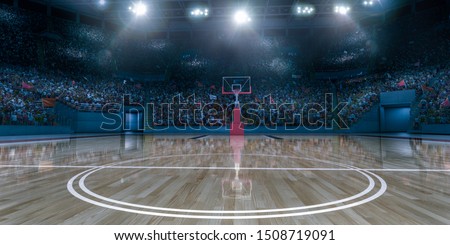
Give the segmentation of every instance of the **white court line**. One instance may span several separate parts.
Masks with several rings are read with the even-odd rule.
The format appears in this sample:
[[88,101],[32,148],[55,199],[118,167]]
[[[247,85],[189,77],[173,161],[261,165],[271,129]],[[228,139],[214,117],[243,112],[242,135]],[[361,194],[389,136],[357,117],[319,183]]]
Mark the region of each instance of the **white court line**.
[[[99,169],[87,170],[80,173],[70,179],[67,184],[67,189],[71,194],[79,199],[97,206],[130,213],[149,215],[166,217],[183,218],[206,219],[256,219],[277,218],[299,216],[316,214],[328,212],[336,211],[361,205],[372,201],[383,195],[387,189],[387,185],[384,179],[373,173],[365,172],[377,178],[381,185],[380,190],[373,195],[359,201],[352,203],[331,208],[299,212],[261,215],[241,215],[235,216],[225,215],[220,211],[216,211],[218,215],[222,215],[223,216],[211,215],[200,215],[178,214],[165,213],[149,211],[135,210],[133,209],[115,206],[96,201],[83,196],[75,190],[73,186],[74,182],[78,177],[82,176],[86,177],[89,172],[101,170]],[[354,167],[353,171],[364,171]]]
[[219,210],[221,211],[213,210],[204,210],[182,209],[169,208],[141,205],[125,202],[120,201],[109,198],[96,194],[86,187],[85,182],[86,178],[90,175],[98,171],[103,170],[103,168],[98,168],[91,171],[84,174],[80,179],[78,184],[83,191],[87,194],[98,199],[109,202],[114,203],[121,205],[139,208],[162,211],[173,212],[199,213],[228,214],[239,214],[260,213],[264,213],[281,212],[302,210],[328,206],[332,205],[339,204],[353,200],[364,196],[375,188],[375,182],[372,177],[371,177],[363,171],[356,169],[351,170],[358,172],[364,176],[369,180],[369,184],[367,188],[363,191],[355,195],[342,199],[330,202],[313,205],[289,208],[271,209],[247,210],[239,210],[231,211]]
[[[319,213],[335,211],[360,205],[371,201],[383,195],[387,188],[387,184],[382,178],[375,174],[349,165],[345,165],[317,159],[313,159],[320,162],[325,162],[334,165],[341,166],[350,170],[362,173],[369,179],[369,187],[364,191],[372,191],[369,189],[374,187],[373,179],[369,175],[376,177],[379,181],[381,185],[380,190],[375,194],[357,202],[338,206],[338,207],[300,212],[294,212],[304,208],[298,207],[277,210],[269,210],[271,212],[283,212],[287,210],[295,211],[292,213],[285,213],[260,215],[228,216],[220,210],[214,211],[206,211],[207,213],[214,212],[222,216],[199,215],[185,214],[173,214],[160,212],[136,210],[112,205],[93,200],[80,194],[74,189],[73,185],[76,179],[81,178],[78,182],[79,187],[87,194],[104,200],[106,199],[120,205],[135,206],[138,204],[126,203],[99,196],[91,191],[84,185],[84,181],[90,174],[107,168],[108,167],[122,167],[126,168],[126,166],[119,166],[119,164],[129,163],[134,160],[130,160],[113,163],[104,167],[94,167],[77,174],[70,179],[67,184],[68,191],[74,196],[84,201],[101,207],[113,209],[126,212],[161,216],[166,217],[189,218],[212,219],[254,219],[297,216],[314,214]],[[234,168],[208,167],[178,167],[171,167],[174,169],[230,169],[235,170]],[[246,168],[249,169],[253,169],[274,170],[278,171],[283,169],[292,170],[301,169],[299,168]],[[183,213],[190,212],[206,212],[201,210],[184,210]],[[154,210],[157,209],[166,209],[168,208],[154,207],[147,206],[147,208]],[[155,166],[135,166],[141,168],[155,168]],[[196,154],[196,156],[203,155],[212,155],[210,154]],[[254,213],[255,210],[251,211],[242,211],[247,212]],[[167,169],[167,167],[157,167],[163,169]],[[273,155],[267,155],[265,156],[278,157]],[[319,168],[327,170],[332,168]],[[301,159],[298,157],[289,157],[292,158]],[[339,168],[333,168],[337,170],[343,170]],[[351,200],[353,197],[349,197],[347,200]],[[187,157],[189,155],[182,155],[183,157]],[[165,156],[168,157],[176,157],[174,156]],[[148,158],[145,160],[149,160],[152,158]],[[308,160],[306,157],[302,159]],[[321,206],[325,204],[317,204]],[[265,210],[266,214],[268,210]]]
[[[171,169],[178,170],[235,170],[235,167],[181,167],[159,166],[114,166],[108,165],[104,166],[86,165],[75,166],[67,165],[61,165],[57,166],[53,165],[0,165],[0,168],[57,168],[90,169],[94,168],[115,169],[160,169],[167,170]],[[352,171],[352,169],[342,168],[272,168],[256,167],[252,168],[246,167],[240,167],[239,170],[255,170],[278,171]],[[357,168],[366,171],[391,172],[450,172],[450,169],[373,169]]]

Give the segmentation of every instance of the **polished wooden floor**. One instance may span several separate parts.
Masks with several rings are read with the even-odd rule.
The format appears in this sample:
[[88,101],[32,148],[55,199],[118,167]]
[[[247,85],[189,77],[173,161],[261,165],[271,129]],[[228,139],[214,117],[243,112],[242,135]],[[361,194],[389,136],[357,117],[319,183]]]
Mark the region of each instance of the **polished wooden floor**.
[[189,136],[120,135],[103,137],[78,137],[50,139],[45,138],[21,140],[3,138],[0,145],[0,224],[162,224],[166,225],[229,224],[295,225],[336,224],[450,224],[450,141],[445,136],[435,137],[409,138],[370,136],[302,136],[290,135],[230,137],[224,136]]

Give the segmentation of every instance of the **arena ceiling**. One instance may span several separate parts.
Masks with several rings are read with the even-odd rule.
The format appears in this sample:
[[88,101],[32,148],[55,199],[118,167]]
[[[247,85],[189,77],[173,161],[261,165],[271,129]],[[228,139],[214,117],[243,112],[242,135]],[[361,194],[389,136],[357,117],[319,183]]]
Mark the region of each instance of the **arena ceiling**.
[[[318,27],[329,27],[337,24],[334,8],[338,4],[345,4],[351,7],[351,12],[347,21],[358,21],[376,16],[381,16],[387,12],[427,0],[373,0],[375,6],[369,7],[363,5],[364,0],[308,0],[304,1],[294,0],[171,0],[142,0],[147,4],[149,10],[145,17],[140,20],[140,27],[145,27],[151,30],[162,28],[174,30],[199,29],[212,29],[228,25],[235,11],[240,8],[246,8],[253,20],[252,25],[257,28],[266,29],[287,29]],[[128,9],[130,5],[141,0],[31,0],[58,8],[122,25],[127,23],[135,17]],[[316,7],[313,16],[304,17],[296,16],[295,11],[297,5],[306,3]],[[209,16],[200,20],[195,20],[188,14],[196,7],[209,8]],[[345,19],[340,21],[345,23]]]

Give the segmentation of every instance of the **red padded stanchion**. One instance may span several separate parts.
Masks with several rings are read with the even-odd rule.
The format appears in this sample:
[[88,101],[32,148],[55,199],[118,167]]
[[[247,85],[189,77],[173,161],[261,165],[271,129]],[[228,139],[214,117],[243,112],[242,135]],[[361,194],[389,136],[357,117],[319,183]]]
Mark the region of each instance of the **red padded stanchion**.
[[244,135],[244,125],[240,120],[241,116],[241,112],[240,108],[236,108],[234,109],[233,110],[233,121],[231,124],[230,135]]

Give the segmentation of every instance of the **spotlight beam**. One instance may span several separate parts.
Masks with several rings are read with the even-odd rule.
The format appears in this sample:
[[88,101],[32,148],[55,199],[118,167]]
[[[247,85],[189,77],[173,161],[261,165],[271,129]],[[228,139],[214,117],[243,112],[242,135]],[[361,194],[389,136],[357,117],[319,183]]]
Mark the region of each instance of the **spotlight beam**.
[[265,23],[267,15],[268,11],[269,4],[270,0],[267,0],[266,5],[264,11],[264,15],[263,20]]

